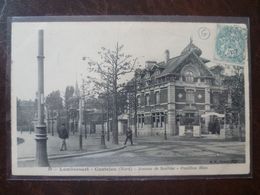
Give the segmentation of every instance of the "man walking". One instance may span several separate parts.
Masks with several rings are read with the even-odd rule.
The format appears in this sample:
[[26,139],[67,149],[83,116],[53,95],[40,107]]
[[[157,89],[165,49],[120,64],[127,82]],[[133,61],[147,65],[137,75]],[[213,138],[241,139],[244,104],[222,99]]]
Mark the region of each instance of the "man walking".
[[66,128],[64,122],[61,127],[61,128],[58,129],[58,133],[60,138],[62,139],[62,144],[60,150],[61,151],[67,150],[66,141],[66,140],[68,137],[68,132]]
[[130,127],[128,127],[128,129],[126,133],[126,139],[124,145],[126,145],[126,144],[129,139],[131,143],[131,145],[133,145],[132,136],[132,131]]

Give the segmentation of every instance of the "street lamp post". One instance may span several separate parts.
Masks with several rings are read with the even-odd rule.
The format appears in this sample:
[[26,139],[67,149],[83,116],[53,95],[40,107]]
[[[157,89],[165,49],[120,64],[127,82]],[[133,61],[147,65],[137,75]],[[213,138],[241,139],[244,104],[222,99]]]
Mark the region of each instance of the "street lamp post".
[[83,147],[81,146],[83,145],[82,142],[82,120],[83,122],[82,117],[82,99],[80,96],[79,101],[79,119],[78,123],[79,133],[79,148],[81,151]]
[[107,113],[106,111],[107,123],[107,141],[110,141],[110,129],[109,114],[109,87],[107,83],[107,95],[106,93],[107,101],[106,99],[107,107],[107,111],[106,109]]
[[46,126],[44,122],[44,32],[43,30],[39,30],[38,39],[39,43],[38,48],[38,95],[38,123],[36,127],[36,139],[35,137],[36,143],[36,165],[40,167],[45,167],[49,166],[48,158],[47,153],[47,139]]
[[137,92],[137,76],[138,76],[137,72],[135,72],[134,79],[134,133],[136,138],[137,136],[137,98],[136,100]]
[[101,148],[104,149],[106,148],[105,142],[105,138],[104,125],[104,108],[103,103],[104,105],[104,99],[102,99],[102,106],[101,104],[102,110],[102,125],[101,140]]
[[51,133],[53,137],[54,135],[54,127],[53,129],[54,122],[54,118],[53,109],[51,112]]
[[86,117],[86,105],[85,98],[83,102],[84,102],[83,117],[84,115],[84,129],[85,139],[87,139],[87,130]]

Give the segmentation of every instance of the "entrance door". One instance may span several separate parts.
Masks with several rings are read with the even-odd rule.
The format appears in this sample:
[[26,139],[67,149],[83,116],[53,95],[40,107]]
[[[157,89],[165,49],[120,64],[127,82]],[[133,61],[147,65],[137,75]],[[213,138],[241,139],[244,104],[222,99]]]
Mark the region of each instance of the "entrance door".
[[195,119],[195,114],[193,113],[186,113],[185,116],[185,131],[188,133],[192,133],[193,131],[193,126]]

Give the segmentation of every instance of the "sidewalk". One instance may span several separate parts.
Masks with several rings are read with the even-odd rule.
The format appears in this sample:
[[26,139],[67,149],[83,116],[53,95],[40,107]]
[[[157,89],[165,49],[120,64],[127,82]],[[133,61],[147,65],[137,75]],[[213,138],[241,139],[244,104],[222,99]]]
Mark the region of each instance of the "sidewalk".
[[227,142],[225,143],[232,142],[238,142],[239,144],[239,141],[236,141],[222,138],[220,135],[210,134],[205,134],[200,137],[196,137],[180,136],[175,136],[167,135],[167,139],[165,141],[164,135],[143,136],[138,136],[136,139],[134,136],[134,140],[135,140],[138,142],[168,142],[185,141],[194,141],[211,142]]
[[[101,134],[89,134],[86,140],[84,135],[82,141],[83,145],[83,149],[79,151],[79,136],[76,134],[74,135],[70,135],[66,141],[67,145],[67,151],[60,151],[60,148],[62,141],[57,135],[52,136],[51,134],[48,134],[47,147],[47,152],[50,159],[60,158],[64,158],[74,156],[78,156],[82,155],[98,153],[112,151],[121,149],[125,148],[124,147],[121,141],[118,145],[113,144],[111,139],[108,143],[106,139],[106,147],[105,149],[101,147]],[[18,160],[34,160],[36,151],[36,147],[35,134],[32,132],[30,135],[29,132],[23,132],[22,134],[18,133],[17,137],[19,140],[18,144],[17,151]]]

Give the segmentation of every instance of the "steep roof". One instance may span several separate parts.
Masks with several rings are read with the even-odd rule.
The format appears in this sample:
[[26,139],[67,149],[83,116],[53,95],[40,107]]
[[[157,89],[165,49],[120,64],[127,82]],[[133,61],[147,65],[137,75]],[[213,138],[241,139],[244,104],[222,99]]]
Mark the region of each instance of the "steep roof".
[[157,76],[165,76],[166,74],[173,73],[176,68],[182,63],[180,62],[183,62],[189,54],[187,53],[188,54],[181,55],[174,58],[169,59],[169,60],[165,66],[165,68],[160,75]]
[[192,39],[189,44],[184,48],[179,56],[169,59],[169,61],[167,63],[163,62],[158,63],[159,67],[163,67],[163,72],[162,70],[161,74],[157,75],[157,77],[165,76],[165,75],[173,73],[177,73],[177,71],[185,65],[183,62],[190,57],[192,57],[196,59],[199,63],[197,63],[199,67],[200,74],[204,76],[212,77],[213,75],[206,66],[205,63],[209,62],[209,60],[201,57],[200,56],[202,53],[201,49],[192,43]]

